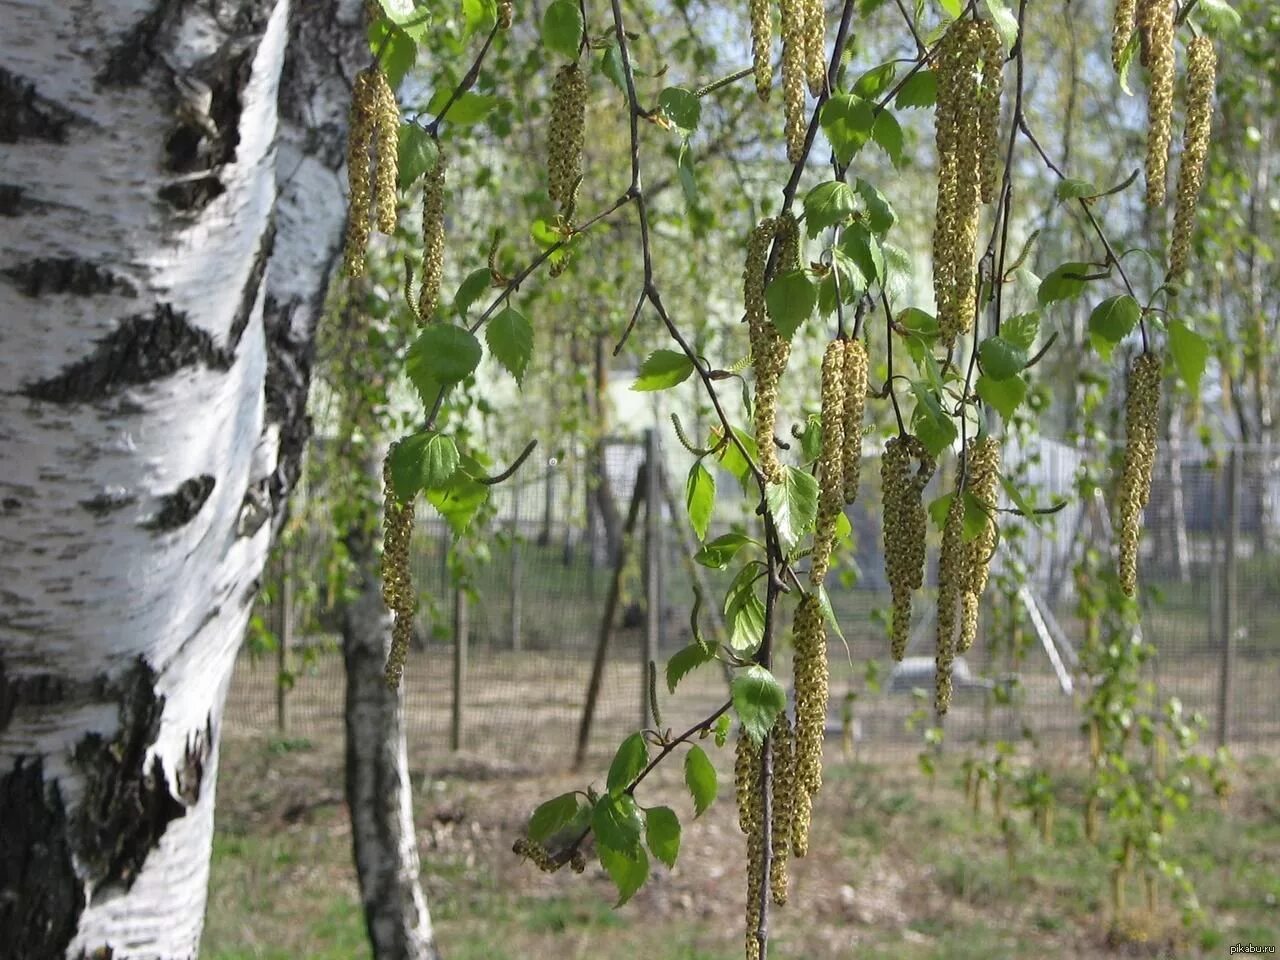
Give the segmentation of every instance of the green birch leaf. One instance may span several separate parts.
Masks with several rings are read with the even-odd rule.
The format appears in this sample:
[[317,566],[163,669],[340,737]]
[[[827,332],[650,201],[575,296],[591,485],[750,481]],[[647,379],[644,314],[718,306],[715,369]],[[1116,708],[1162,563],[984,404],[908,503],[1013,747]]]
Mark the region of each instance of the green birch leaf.
[[714,508],[716,495],[716,482],[713,474],[705,468],[699,460],[694,463],[687,478],[685,492],[686,507],[690,521],[699,541],[705,540]]
[[543,43],[546,48],[571,60],[576,60],[584,33],[584,22],[579,5],[571,0],[556,0],[547,7],[543,18],[541,34]]
[[741,672],[731,683],[731,694],[734,707],[746,733],[756,744],[760,743],[772,728],[777,714],[786,707],[786,693],[771,672],[759,664],[753,664]]
[[561,795],[545,802],[535,809],[529,820],[527,832],[530,840],[541,843],[571,822],[578,814],[581,799],[578,794],[571,792]]
[[623,741],[615,755],[608,772],[607,785],[610,794],[616,797],[622,794],[649,761],[647,744],[642,734],[636,733],[629,736]]
[[643,848],[637,847],[631,855],[600,845],[598,851],[600,862],[617,887],[619,895],[614,907],[622,906],[642,887],[648,876],[649,870],[648,858]]
[[775,525],[777,534],[785,552],[790,553],[807,530],[813,526],[817,513],[818,485],[816,479],[808,473],[796,467],[785,466],[782,482],[768,485],[766,492],[766,500]]
[[718,792],[718,779],[714,766],[703,749],[695,743],[686,754],[684,765],[684,779],[694,802],[695,816],[699,816],[707,810],[715,800]]
[[694,367],[691,360],[683,353],[670,350],[655,350],[642,364],[637,378],[630,388],[634,391],[645,392],[665,390],[675,386],[687,379],[693,372]]
[[508,307],[489,320],[486,330],[486,341],[493,356],[521,385],[533,350],[533,328],[528,319],[514,307]]
[[681,827],[678,817],[671,808],[664,806],[647,808],[645,817],[646,825],[646,839],[649,849],[655,857],[669,868],[674,867],[679,853],[681,837]]

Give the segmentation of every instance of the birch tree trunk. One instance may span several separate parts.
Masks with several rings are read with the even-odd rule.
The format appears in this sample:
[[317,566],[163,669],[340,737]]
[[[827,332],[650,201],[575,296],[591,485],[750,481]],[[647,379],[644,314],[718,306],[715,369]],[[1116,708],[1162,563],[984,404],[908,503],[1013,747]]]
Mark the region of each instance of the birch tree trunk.
[[356,596],[343,610],[342,631],[346,679],[345,728],[346,796],[352,823],[353,848],[369,938],[377,960],[438,960],[428,908],[419,883],[419,860],[413,819],[403,714],[403,687],[392,691],[384,680],[384,667],[390,645],[390,619],[382,599],[372,536],[367,530],[357,530],[346,539],[351,562],[357,573]]
[[[344,111],[324,100],[339,93],[340,49],[325,51],[325,79],[305,75],[320,59],[292,58],[291,89],[279,96],[288,38],[324,29],[338,36],[337,0],[299,4],[292,16],[287,0],[107,0],[70,4],[33,0],[0,0],[0,410],[0,925],[0,957],[186,958],[197,953],[206,893],[223,700],[268,547],[306,435],[304,404],[312,322],[342,224],[334,177],[341,164]],[[286,120],[277,167],[278,101]],[[316,112],[305,135],[297,124],[305,108]],[[310,200],[315,184],[328,185],[329,199]]]

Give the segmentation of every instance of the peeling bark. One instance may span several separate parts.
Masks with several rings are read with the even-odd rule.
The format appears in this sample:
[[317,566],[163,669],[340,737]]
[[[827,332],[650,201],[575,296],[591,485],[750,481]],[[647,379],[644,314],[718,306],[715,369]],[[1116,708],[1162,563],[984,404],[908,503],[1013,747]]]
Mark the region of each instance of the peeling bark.
[[[359,4],[351,0],[154,0],[97,0],[89,5],[0,0],[0,141],[6,143],[0,242],[0,554],[0,956],[182,960],[198,952],[211,845],[220,722],[227,686],[269,545],[306,441],[304,409],[313,325],[341,235],[343,204],[339,180],[348,89],[339,75],[357,62]],[[304,36],[327,42],[285,70],[286,42]],[[308,111],[322,122],[307,138],[299,134]]]

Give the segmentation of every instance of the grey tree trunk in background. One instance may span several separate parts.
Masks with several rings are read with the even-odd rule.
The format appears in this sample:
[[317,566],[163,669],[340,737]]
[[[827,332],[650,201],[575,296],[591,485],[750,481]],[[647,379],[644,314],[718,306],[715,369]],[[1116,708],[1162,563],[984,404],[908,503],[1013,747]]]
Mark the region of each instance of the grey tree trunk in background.
[[205,904],[223,704],[259,578],[306,440],[305,402],[313,328],[343,227],[341,171],[349,74],[361,32],[355,0],[152,0],[0,1],[0,612],[0,955],[42,960],[64,957],[189,958],[197,954]]
[[403,687],[393,692],[384,680],[384,667],[390,645],[390,618],[381,596],[372,532],[355,530],[346,540],[349,557],[356,572],[355,595],[342,612],[343,651],[346,670],[345,732],[346,796],[352,823],[353,847],[367,929],[376,960],[438,960],[431,922],[419,881],[419,867],[403,718]]

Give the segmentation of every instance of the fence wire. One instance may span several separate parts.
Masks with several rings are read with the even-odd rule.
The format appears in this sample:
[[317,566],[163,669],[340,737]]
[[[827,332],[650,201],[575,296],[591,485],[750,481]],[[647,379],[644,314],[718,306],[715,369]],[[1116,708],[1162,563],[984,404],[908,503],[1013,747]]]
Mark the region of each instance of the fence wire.
[[[644,444],[610,442],[597,468],[549,466],[534,478],[492,490],[494,513],[483,542],[485,561],[474,568],[469,602],[454,585],[449,568],[450,532],[423,509],[411,550],[414,579],[422,599],[415,646],[405,672],[406,730],[417,755],[446,758],[456,744],[462,753],[513,764],[572,758],[623,524],[646,451]],[[1280,726],[1280,491],[1271,450],[1240,446],[1233,451],[1162,450],[1146,519],[1140,567],[1144,635],[1159,651],[1148,669],[1163,701],[1175,696],[1205,719],[1204,739],[1239,745],[1275,742]],[[1034,521],[1002,513],[1000,551],[984,601],[979,641],[957,666],[957,691],[945,725],[947,742],[1031,738],[1081,744],[1078,701],[1084,694],[1076,659],[1083,636],[1072,570],[1084,550],[1111,551],[1110,525],[1102,499],[1080,503],[1073,489],[1081,457],[1064,444],[1045,441],[1028,450],[1006,450],[1006,468],[1041,506],[1067,500],[1066,507]],[[853,542],[844,565],[828,577],[828,590],[842,635],[830,637],[831,695],[830,733],[854,750],[918,751],[923,727],[932,723],[932,611],[937,533],[933,530],[926,588],[916,597],[911,646],[902,665],[889,660],[885,621],[890,599],[883,569],[878,460],[866,457],[859,500],[848,510]],[[665,451],[668,495],[647,535],[643,509],[622,568],[620,601],[591,734],[592,749],[605,752],[641,722],[648,649],[656,650],[659,674],[667,656],[691,641],[689,617],[697,582],[708,592],[701,628],[714,632],[729,575],[691,564],[692,533],[669,497],[683,497],[682,452]],[[325,630],[326,612],[295,603],[294,621],[309,627],[293,638],[293,684],[280,698],[276,656],[245,652],[238,663],[226,719],[232,730],[263,732],[279,728],[278,700],[286,702],[288,736],[341,736],[344,683],[339,637]],[[728,697],[724,675],[711,666],[695,672],[671,698],[659,688],[663,725],[679,729],[710,712]],[[296,539],[288,566],[317,576],[330,528]],[[645,549],[657,557],[655,648],[646,647]],[[258,613],[277,636],[282,629],[282,592],[276,588]],[[460,604],[465,606],[465,667],[455,685]],[[723,504],[737,501],[735,478],[717,476]],[[726,532],[734,519],[723,505],[711,535]],[[950,478],[936,477],[925,498],[935,498]],[[1012,584],[1015,565],[1025,573],[1020,590]]]

